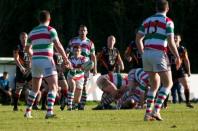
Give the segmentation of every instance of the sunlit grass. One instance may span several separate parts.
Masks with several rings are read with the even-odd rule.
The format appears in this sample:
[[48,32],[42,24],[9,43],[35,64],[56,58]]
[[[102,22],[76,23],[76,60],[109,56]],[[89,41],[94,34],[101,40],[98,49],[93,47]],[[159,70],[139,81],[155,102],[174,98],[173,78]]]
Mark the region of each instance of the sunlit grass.
[[85,111],[61,111],[57,105],[55,108],[55,112],[59,118],[47,120],[43,118],[46,116],[44,111],[33,111],[32,116],[33,114],[33,119],[26,119],[23,117],[25,106],[19,106],[20,110],[17,112],[13,112],[11,106],[0,106],[0,131],[4,130],[25,131],[33,130],[34,131],[64,131],[68,130],[69,131],[73,130],[80,131],[134,131],[138,130],[143,131],[147,130],[154,131],[168,130],[181,131],[183,130],[188,131],[198,131],[198,104],[194,104],[196,108],[192,109],[187,108],[184,104],[170,104],[167,110],[161,110],[161,114],[165,121],[160,122],[156,121],[152,122],[144,122],[143,117],[145,110],[111,110],[95,111],[90,109],[96,105],[91,104],[87,106]]

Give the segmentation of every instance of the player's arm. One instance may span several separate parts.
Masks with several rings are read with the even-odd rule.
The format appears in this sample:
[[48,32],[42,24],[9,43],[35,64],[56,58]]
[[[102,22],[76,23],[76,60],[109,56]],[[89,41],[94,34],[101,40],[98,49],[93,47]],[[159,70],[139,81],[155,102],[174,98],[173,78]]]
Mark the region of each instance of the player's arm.
[[129,62],[131,62],[132,58],[130,55],[131,53],[131,48],[132,47],[128,46],[125,51],[124,56],[125,59]]
[[60,39],[55,39],[53,40],[55,48],[62,56],[64,63],[67,67],[68,68],[72,68],[70,61],[69,61],[67,56],[62,45],[59,40]]
[[166,32],[168,44],[168,46],[172,54],[174,55],[176,59],[175,60],[176,67],[178,70],[181,64],[181,60],[176,46],[174,38],[174,23],[172,21],[168,21],[166,24]]
[[120,69],[123,70],[124,70],[124,64],[120,55],[119,53],[118,56],[118,64],[120,65]]
[[103,50],[99,52],[97,56],[97,60],[99,61],[100,65],[104,66],[108,71],[108,66],[104,60],[104,54]]
[[174,37],[173,35],[169,35],[167,39],[168,41],[168,45],[171,52],[175,57],[176,59],[176,68],[178,69],[179,68],[181,64],[181,60],[176,46],[175,44]]
[[68,68],[72,68],[72,66],[69,60],[68,59],[68,58],[60,41],[59,40],[58,35],[55,29],[51,29],[50,31],[51,39],[52,40],[57,51],[62,55],[63,61],[66,67]]
[[94,67],[93,69],[94,71],[94,75],[97,74],[97,62],[96,55],[94,54],[91,55],[91,59],[94,63]]
[[73,40],[70,40],[66,49],[66,55],[68,59],[71,51],[71,49],[72,44],[71,41]]
[[145,35],[145,32],[144,21],[139,28],[137,33],[136,34],[136,42],[135,40],[139,53],[142,54],[143,54],[144,50],[143,40]]
[[191,73],[190,64],[190,63],[188,55],[187,50],[185,50],[185,53],[183,58],[185,67],[187,71],[188,75],[189,77]]
[[143,42],[144,36],[144,34],[138,32],[136,35],[136,43],[138,50],[140,53],[141,54],[143,54],[144,50]]
[[19,49],[17,49],[13,51],[13,56],[16,64],[20,69],[22,73],[25,73],[26,69],[25,69],[20,61],[19,53]]
[[96,75],[97,73],[97,61],[95,53],[95,49],[94,44],[95,43],[91,42],[91,52],[90,50],[91,54],[91,60],[94,62],[93,75]]

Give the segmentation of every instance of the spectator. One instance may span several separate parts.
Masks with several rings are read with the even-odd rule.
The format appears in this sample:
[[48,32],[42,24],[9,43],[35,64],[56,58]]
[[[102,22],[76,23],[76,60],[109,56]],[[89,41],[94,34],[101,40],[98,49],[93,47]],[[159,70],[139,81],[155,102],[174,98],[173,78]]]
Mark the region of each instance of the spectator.
[[172,103],[176,104],[174,103],[177,103],[177,98],[178,96],[178,101],[179,103],[183,102],[182,94],[181,89],[182,88],[180,83],[181,82],[177,81],[175,82],[174,83],[172,88],[171,88],[172,102]]
[[9,87],[8,72],[3,72],[3,76],[0,77],[0,95],[2,104],[10,104],[11,100],[12,93],[11,92],[11,88]]

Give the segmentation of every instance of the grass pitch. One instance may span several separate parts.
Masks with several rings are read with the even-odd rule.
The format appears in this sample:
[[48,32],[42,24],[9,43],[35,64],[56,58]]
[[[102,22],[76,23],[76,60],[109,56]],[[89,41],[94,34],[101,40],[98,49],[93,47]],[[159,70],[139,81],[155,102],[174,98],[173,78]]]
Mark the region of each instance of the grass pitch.
[[85,111],[61,111],[57,105],[55,108],[55,112],[59,118],[55,119],[50,119],[48,120],[44,119],[45,115],[45,111],[33,111],[32,116],[33,114],[33,119],[26,119],[23,117],[25,106],[19,106],[20,110],[17,112],[12,112],[12,106],[0,106],[0,131],[43,131],[170,131],[198,131],[198,104],[194,104],[195,108],[194,109],[190,109],[185,106],[185,104],[169,104],[168,109],[160,111],[164,121],[160,122],[159,121],[147,122],[143,121],[143,117],[145,110],[98,110],[100,111],[91,110],[95,105],[88,105]]

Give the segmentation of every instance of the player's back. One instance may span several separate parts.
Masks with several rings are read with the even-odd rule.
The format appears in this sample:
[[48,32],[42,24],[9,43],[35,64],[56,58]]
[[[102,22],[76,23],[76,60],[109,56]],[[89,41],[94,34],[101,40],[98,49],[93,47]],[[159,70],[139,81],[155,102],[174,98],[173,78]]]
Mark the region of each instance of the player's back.
[[145,33],[144,43],[145,47],[150,48],[152,48],[160,50],[167,50],[167,36],[173,33],[174,24],[173,24],[172,20],[161,13],[156,13],[156,14],[152,16],[147,18],[143,23],[140,29],[140,30],[144,35]]
[[52,38],[55,37],[56,37],[56,33],[55,29],[49,26],[40,25],[36,27],[30,32],[29,37],[28,41],[32,44],[33,54],[33,60],[34,58],[38,59],[46,57],[53,57],[53,43]]

